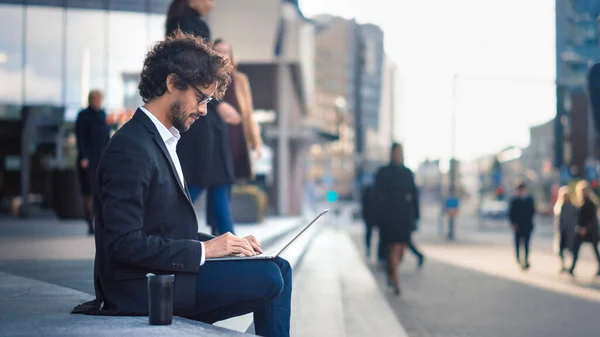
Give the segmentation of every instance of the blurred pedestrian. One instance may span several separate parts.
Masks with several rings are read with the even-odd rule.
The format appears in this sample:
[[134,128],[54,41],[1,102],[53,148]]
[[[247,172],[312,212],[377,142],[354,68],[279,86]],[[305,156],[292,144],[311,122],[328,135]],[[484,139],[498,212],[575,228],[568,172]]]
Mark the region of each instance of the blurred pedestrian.
[[192,34],[197,37],[201,37],[208,41],[211,41],[211,33],[209,27],[203,18],[209,14],[215,6],[215,0],[174,0],[169,7],[167,15],[166,28],[166,35],[169,35],[179,28],[184,32]]
[[558,244],[558,254],[560,258],[561,266],[560,272],[567,272],[564,259],[564,250],[572,251],[573,247],[575,231],[578,219],[578,207],[572,202],[569,187],[567,186],[562,186],[558,191],[558,195],[557,200],[554,206],[555,230],[555,234]]
[[[512,198],[509,207],[509,218],[514,234],[515,251],[517,262],[521,266],[523,270],[527,270],[530,266],[529,259],[529,252],[531,235],[534,228],[535,203],[533,198],[528,194],[527,187],[524,183],[520,183],[517,187],[516,192],[516,196]],[[520,249],[522,243],[524,250],[524,260],[522,261],[520,257]]]
[[390,164],[379,169],[375,179],[375,186],[378,207],[376,224],[380,227],[381,238],[386,242],[388,253],[388,281],[396,295],[400,295],[400,288],[399,267],[406,249],[411,241],[411,235],[413,231],[415,222],[418,217],[417,189],[412,171],[403,164],[403,146],[395,142],[391,148],[391,157]]
[[573,250],[573,261],[569,273],[574,276],[574,271],[578,259],[579,251],[582,243],[586,242],[591,243],[598,262],[599,269],[597,273],[600,277],[600,254],[598,250],[598,244],[600,237],[598,226],[598,218],[597,214],[599,202],[598,198],[590,189],[587,181],[580,181],[576,186],[576,201],[580,208],[579,213]]
[[214,43],[214,48],[220,55],[229,59],[234,67],[232,75],[232,80],[222,101],[228,104],[219,104],[217,108],[219,113],[223,119],[228,124],[229,144],[235,173],[236,183],[253,181],[255,177],[252,163],[251,152],[255,151],[257,161],[262,157],[262,147],[263,143],[261,138],[259,125],[255,121],[253,116],[254,110],[250,84],[247,75],[241,72],[237,68],[237,63],[232,51],[232,46],[226,41],[222,39],[217,39]]
[[[227,123],[217,111],[231,107],[227,102],[210,102],[207,106],[207,114],[194,123],[186,133],[182,135],[177,147],[177,151],[192,201],[196,201],[206,189],[207,193],[206,208],[206,222],[212,229],[212,235],[219,235],[229,232],[235,235],[231,210],[231,187],[235,180],[235,173],[230,149]],[[215,8],[215,0],[173,0],[167,15],[166,33],[169,35],[178,28],[185,32],[204,39],[210,42],[211,34],[209,27],[203,19]]]
[[374,186],[368,185],[363,188],[361,199],[361,208],[362,218],[364,222],[365,226],[365,241],[366,257],[369,258],[371,251],[371,246],[373,227],[375,226],[377,213],[377,203]]
[[93,192],[95,181],[96,170],[100,160],[101,155],[110,137],[110,129],[107,123],[106,113],[102,108],[104,96],[102,92],[98,90],[92,90],[88,96],[88,107],[78,113],[75,124],[75,134],[78,153],[77,160],[77,168],[81,191],[84,198],[84,209],[85,219],[88,225],[88,234],[94,234],[93,203]]

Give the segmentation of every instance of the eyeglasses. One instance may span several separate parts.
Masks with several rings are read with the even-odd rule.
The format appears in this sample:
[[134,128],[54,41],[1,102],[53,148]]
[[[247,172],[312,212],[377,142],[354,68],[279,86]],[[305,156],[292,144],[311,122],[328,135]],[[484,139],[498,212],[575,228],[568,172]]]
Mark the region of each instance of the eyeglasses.
[[[189,84],[194,90],[196,93],[197,94],[198,106],[204,105],[212,101],[214,92],[210,95],[207,95],[201,91],[193,85]],[[218,82],[217,85],[218,87]],[[215,90],[216,92],[216,87]]]

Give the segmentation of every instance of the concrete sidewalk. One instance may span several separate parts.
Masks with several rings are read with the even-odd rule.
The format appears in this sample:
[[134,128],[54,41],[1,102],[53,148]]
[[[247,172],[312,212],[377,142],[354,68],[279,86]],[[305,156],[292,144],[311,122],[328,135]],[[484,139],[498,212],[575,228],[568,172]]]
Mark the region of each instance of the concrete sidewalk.
[[[490,244],[462,241],[450,243],[442,239],[431,238],[427,240],[422,238],[415,241],[426,257],[423,270],[417,269],[415,257],[408,251],[400,269],[402,289],[402,296],[396,297],[389,292],[382,267],[369,259],[370,269],[399,320],[410,337],[446,337],[450,336],[473,337],[564,337],[588,337],[600,335],[600,326],[596,317],[600,309],[600,280],[593,277],[596,267],[594,262],[581,263],[576,272],[576,279],[563,274],[559,275],[555,258],[543,252],[533,251],[531,269],[524,272],[515,264],[510,245]],[[347,228],[353,238],[357,250],[364,254],[363,226],[356,224]]]
[[[64,237],[46,238],[49,249],[45,252],[38,250],[35,261],[17,259],[0,261],[0,335],[7,336],[126,336],[243,336],[252,319],[251,314],[219,322],[213,326],[176,317],[172,326],[154,327],[148,325],[147,317],[103,317],[68,314],[74,305],[91,299],[93,288],[91,276],[93,263],[84,247],[79,246],[79,250],[68,250],[72,246],[60,247],[62,243],[71,241],[73,246],[93,243],[90,238]],[[338,336],[342,337],[371,335],[402,337],[406,334],[351,241],[346,232],[338,229],[347,223],[345,219],[328,217],[325,221],[312,227],[282,255],[294,265],[294,286],[292,308],[292,335],[297,337],[320,336]],[[296,232],[288,232],[285,237],[279,240],[277,244],[288,241]],[[291,225],[281,223],[265,225],[283,227]],[[55,259],[59,253],[63,248],[64,259]],[[34,237],[34,242],[42,242],[44,238]],[[296,219],[296,227],[305,225]],[[23,251],[11,255],[23,257]],[[7,243],[17,238],[4,238]],[[222,327],[239,331],[224,330]]]

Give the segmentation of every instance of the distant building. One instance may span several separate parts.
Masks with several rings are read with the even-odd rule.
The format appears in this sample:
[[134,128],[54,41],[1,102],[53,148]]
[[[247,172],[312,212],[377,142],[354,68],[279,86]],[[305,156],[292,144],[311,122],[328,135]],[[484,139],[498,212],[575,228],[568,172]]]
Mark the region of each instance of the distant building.
[[[329,15],[319,15],[312,19],[315,24],[315,104],[308,117],[309,122],[330,134],[337,135],[338,139],[330,143],[313,145],[309,155],[309,179],[324,179],[329,182],[331,188],[336,190],[341,197],[349,197],[355,192],[356,172],[357,165],[361,165],[366,172],[362,179],[368,180],[374,172],[386,159],[391,141],[391,116],[393,105],[391,94],[393,83],[392,77],[383,82],[384,66],[392,72],[393,68],[391,61],[384,65],[383,40],[383,32],[378,26],[370,24],[359,25],[355,21]],[[360,74],[360,84],[357,72],[359,62],[364,62],[363,70]],[[357,98],[360,102],[360,120],[357,120]],[[357,39],[358,35],[363,41],[362,56]]]
[[556,66],[557,84],[556,88],[557,104],[557,113],[554,123],[555,146],[554,151],[554,165],[559,168],[571,169],[575,175],[581,175],[583,170],[581,156],[587,157],[587,136],[583,137],[581,132],[586,132],[589,125],[587,121],[588,101],[585,91],[587,74],[591,66],[600,61],[599,29],[597,20],[600,13],[600,1],[588,0],[555,0],[556,16]]

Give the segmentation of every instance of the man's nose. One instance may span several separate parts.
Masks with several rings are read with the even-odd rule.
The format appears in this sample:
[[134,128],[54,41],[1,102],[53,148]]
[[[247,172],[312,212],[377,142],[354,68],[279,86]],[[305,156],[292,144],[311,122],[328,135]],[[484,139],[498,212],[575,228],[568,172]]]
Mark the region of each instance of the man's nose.
[[207,103],[199,105],[198,106],[198,112],[203,116],[205,116],[207,113]]

